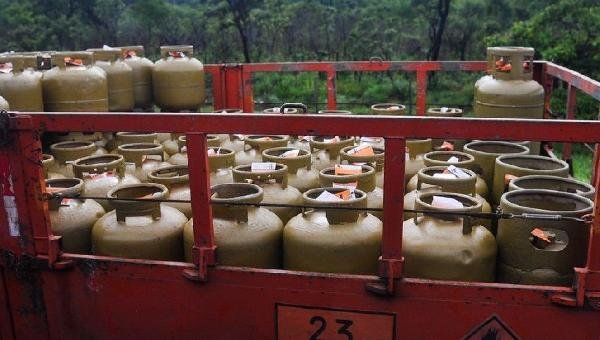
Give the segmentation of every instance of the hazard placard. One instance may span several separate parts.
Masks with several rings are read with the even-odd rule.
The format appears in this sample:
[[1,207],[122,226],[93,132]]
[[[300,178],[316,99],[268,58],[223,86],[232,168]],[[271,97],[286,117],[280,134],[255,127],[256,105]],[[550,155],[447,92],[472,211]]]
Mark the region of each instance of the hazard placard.
[[499,316],[494,314],[477,326],[470,331],[462,340],[472,339],[483,340],[489,339],[500,340],[508,340],[519,339],[519,337],[501,320]]
[[370,311],[360,311],[328,308],[305,306],[299,306],[280,304],[276,304],[276,337],[281,340],[294,339],[320,340],[331,339],[367,339],[380,340],[395,339],[396,317],[394,313]]

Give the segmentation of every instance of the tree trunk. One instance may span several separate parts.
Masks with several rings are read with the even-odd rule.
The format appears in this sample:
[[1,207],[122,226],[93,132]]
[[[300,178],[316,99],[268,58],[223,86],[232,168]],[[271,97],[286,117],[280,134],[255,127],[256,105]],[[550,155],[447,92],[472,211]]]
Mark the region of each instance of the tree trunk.
[[445,28],[450,7],[450,0],[438,0],[437,11],[437,15],[436,20],[431,23],[430,30],[430,34],[431,46],[428,52],[427,57],[428,60],[438,60],[441,47],[442,43],[442,39]]

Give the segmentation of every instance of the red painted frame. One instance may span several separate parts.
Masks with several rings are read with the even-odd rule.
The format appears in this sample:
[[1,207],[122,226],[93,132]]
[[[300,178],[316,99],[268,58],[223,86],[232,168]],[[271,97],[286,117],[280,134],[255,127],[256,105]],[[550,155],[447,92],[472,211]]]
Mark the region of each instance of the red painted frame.
[[[4,303],[0,284],[0,304],[8,306],[10,313],[0,313],[0,322],[10,318],[12,323],[0,323],[2,338],[79,338],[83,337],[122,338],[132,335],[159,338],[180,336],[210,338],[270,338],[274,336],[274,307],[276,303],[395,313],[398,317],[396,334],[408,337],[459,338],[492,314],[498,314],[520,337],[555,337],[596,338],[600,333],[600,281],[600,221],[596,218],[592,224],[587,266],[577,270],[573,288],[432,281],[402,278],[402,227],[404,144],[406,138],[434,138],[495,139],[600,143],[600,121],[551,121],[490,119],[362,116],[344,117],[309,115],[286,116],[254,114],[44,113],[18,114],[10,120],[16,142],[0,152],[0,163],[8,161],[19,212],[21,237],[8,236],[5,215],[0,221],[0,244],[3,259],[1,275],[9,300]],[[370,276],[328,275],[277,270],[261,270],[215,266],[215,253],[209,197],[204,135],[210,133],[244,133],[314,135],[374,135],[386,137],[385,217],[379,278]],[[57,238],[51,234],[47,209],[43,196],[43,176],[40,162],[41,146],[38,133],[42,131],[95,131],[186,132],[190,157],[189,164],[192,181],[192,207],[199,227],[195,229],[194,263],[130,260],[62,253]],[[427,70],[479,68],[482,63],[364,63],[252,64],[252,70],[290,70],[328,67],[331,71],[378,67],[382,70],[400,67],[417,69],[424,64]],[[248,65],[228,66],[208,65],[206,71],[224,70],[219,79],[213,75],[215,108],[223,108],[240,98],[249,106],[247,82],[251,73],[242,71]],[[537,79],[557,77],[600,100],[600,83],[549,63],[537,63]],[[595,176],[596,202],[600,202],[600,180]],[[28,262],[40,270],[27,267]]]

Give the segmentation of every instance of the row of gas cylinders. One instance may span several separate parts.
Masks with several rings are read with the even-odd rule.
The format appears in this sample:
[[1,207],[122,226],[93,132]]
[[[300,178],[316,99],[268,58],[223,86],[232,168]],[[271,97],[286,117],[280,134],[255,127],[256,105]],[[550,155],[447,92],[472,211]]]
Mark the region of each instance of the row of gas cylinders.
[[155,103],[162,111],[198,111],[205,99],[204,65],[193,57],[193,46],[161,46],[161,58],[155,63],[144,57],[144,46],[127,46],[115,48],[106,47],[74,52],[49,52],[51,68],[47,70],[41,69],[38,60],[44,60],[41,53],[15,53],[0,55],[0,109],[28,112],[103,112],[108,111],[125,112],[135,110],[152,110]]
[[[298,270],[351,273],[375,273],[379,251],[383,197],[383,166],[385,151],[378,138],[366,138],[357,146],[353,137],[314,137],[216,135],[208,137],[208,157],[214,198],[232,199],[229,206],[213,205],[213,211],[223,209],[215,215],[215,232],[221,253],[227,254],[227,240],[250,252],[219,256],[221,264],[275,268],[281,267]],[[487,198],[507,212],[533,212],[582,217],[591,211],[594,189],[589,185],[568,178],[568,165],[563,161],[530,154],[526,144],[491,141],[476,141],[464,144],[463,151],[432,151],[433,140],[407,140],[405,209],[442,209],[432,203],[446,197],[459,201],[462,207],[451,206],[444,209],[466,212],[491,212]],[[405,220],[404,252],[407,259],[407,275],[427,278],[524,283],[567,284],[572,274],[572,267],[584,263],[587,238],[586,226],[581,223],[559,221],[500,220],[497,231],[491,228],[490,220],[438,215],[417,215],[406,213]],[[91,155],[98,149],[92,141],[61,141],[49,147],[55,159],[48,155],[43,162],[49,178],[74,177],[81,181],[81,192],[84,197],[99,197],[98,202],[84,200],[101,208],[90,213],[96,218],[113,208],[103,197],[126,198],[128,190],[120,193],[119,189],[155,191],[138,197],[165,197],[172,200],[189,200],[190,195],[185,136],[178,137],[180,149],[169,157],[164,150],[173,138],[157,143],[158,134],[117,133],[113,144],[118,145],[116,154]],[[371,209],[367,212],[325,209],[303,214],[298,207],[251,208],[276,218],[272,224],[281,236],[261,238],[257,230],[272,229],[250,222],[249,207],[231,205],[236,202],[248,203],[239,190],[258,195],[261,203],[306,206],[332,204]],[[110,252],[92,250],[97,254],[116,256],[179,260],[175,257],[147,256],[141,249],[126,254],[132,247],[117,247],[109,241]],[[176,208],[183,226],[192,217],[189,203],[162,203],[161,210],[167,207]],[[132,239],[131,229],[127,228],[129,222],[118,220],[118,206],[112,216],[118,221],[105,228],[117,233],[122,229],[124,240]],[[281,244],[282,232],[285,246],[275,248],[283,255],[271,257],[270,262],[256,263],[261,248],[274,249],[272,244]],[[324,190],[335,195],[349,190],[353,195],[340,201],[318,201]],[[150,214],[134,202],[122,201],[125,210]],[[76,209],[62,215],[69,220],[94,220],[76,217],[86,209]],[[228,222],[217,222],[224,212],[236,215]],[[220,232],[217,226],[231,222],[237,227]],[[528,195],[504,193],[507,188],[528,191]],[[168,254],[180,254],[186,247],[173,247]],[[260,196],[256,189],[240,188],[249,183],[260,186]],[[154,219],[135,217],[131,221],[158,221],[156,214]],[[90,245],[85,249],[71,249],[65,246],[66,251],[90,252]],[[273,241],[269,246],[257,247],[255,242]],[[85,223],[88,235],[93,225],[102,222]],[[344,260],[328,259],[338,253]],[[229,262],[230,255],[242,262]],[[145,182],[157,183],[163,186],[150,185],[151,190]],[[106,238],[116,240],[114,233]],[[173,240],[162,235],[158,239]],[[306,252],[318,254],[311,258]]]

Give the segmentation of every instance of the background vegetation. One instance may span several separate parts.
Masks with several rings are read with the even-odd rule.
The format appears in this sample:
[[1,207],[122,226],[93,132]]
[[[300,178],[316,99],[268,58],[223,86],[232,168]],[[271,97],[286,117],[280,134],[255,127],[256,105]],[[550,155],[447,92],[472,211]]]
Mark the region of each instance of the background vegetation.
[[[550,60],[600,80],[600,5],[598,0],[309,0],[55,0],[0,0],[1,51],[74,50],[110,45],[143,44],[150,56],[156,58],[159,46],[169,44],[194,44],[199,59],[206,63],[237,62],[366,60],[374,56],[389,60],[484,60],[486,45],[523,45],[536,47],[536,58]],[[340,106],[356,112],[366,112],[367,106],[375,102],[396,101],[414,107],[414,76],[407,74],[381,74],[363,75],[347,73],[340,76],[337,83]],[[300,101],[313,104],[312,109],[323,108],[326,88],[321,74],[261,74],[254,78],[257,108],[270,106],[286,101]],[[473,95],[473,84],[479,74],[446,73],[431,78],[428,100],[429,105],[461,106],[469,111]],[[597,119],[599,105],[586,96],[578,96],[578,119]],[[565,90],[557,82],[553,110],[558,117],[564,116]]]

